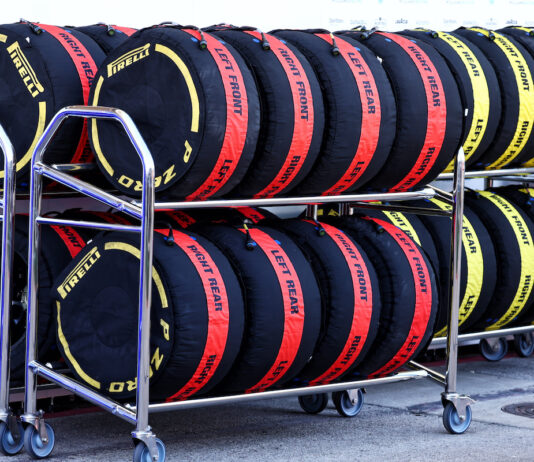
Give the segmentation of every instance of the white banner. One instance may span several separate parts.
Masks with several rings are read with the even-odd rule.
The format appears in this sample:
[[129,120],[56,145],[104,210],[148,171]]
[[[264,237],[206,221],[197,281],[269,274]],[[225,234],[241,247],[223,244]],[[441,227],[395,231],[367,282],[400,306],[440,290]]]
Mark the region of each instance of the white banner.
[[141,27],[167,21],[204,26],[224,22],[239,25],[255,26],[266,31],[276,28],[323,28],[333,30],[347,29],[362,25],[392,31],[398,31],[406,28],[421,27],[449,31],[462,25],[469,26],[476,25],[494,29],[513,24],[534,25],[534,0],[293,0],[264,0],[260,1],[246,0],[198,0],[192,1],[158,0],[93,0],[89,2],[66,0],[27,0],[23,2],[2,2],[0,13],[0,23],[16,22],[21,18],[59,25],[85,25],[97,22],[113,23],[124,26]]

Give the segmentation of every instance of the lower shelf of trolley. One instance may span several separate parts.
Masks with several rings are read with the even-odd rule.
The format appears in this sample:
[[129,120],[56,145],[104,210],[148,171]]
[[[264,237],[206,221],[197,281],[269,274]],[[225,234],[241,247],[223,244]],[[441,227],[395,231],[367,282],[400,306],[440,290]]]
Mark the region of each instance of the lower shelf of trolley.
[[[195,408],[266,399],[290,397],[332,392],[362,388],[385,384],[417,379],[428,378],[430,374],[425,370],[401,371],[390,376],[362,380],[341,382],[322,385],[280,389],[255,393],[196,398],[182,401],[157,403],[149,404],[149,412],[153,413],[170,411],[174,410]],[[29,365],[33,373],[53,383],[38,388],[38,398],[43,398],[57,396],[63,396],[71,394],[76,395],[109,412],[131,423],[136,423],[136,405],[119,403],[63,374],[35,361]],[[18,396],[19,390],[12,390],[13,396]],[[57,390],[61,390],[61,394],[54,394]]]

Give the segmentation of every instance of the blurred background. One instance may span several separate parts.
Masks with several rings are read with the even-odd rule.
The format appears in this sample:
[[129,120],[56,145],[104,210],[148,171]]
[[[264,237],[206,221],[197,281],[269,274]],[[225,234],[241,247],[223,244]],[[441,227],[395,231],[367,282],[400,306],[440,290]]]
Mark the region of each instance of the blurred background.
[[125,26],[140,27],[167,21],[204,26],[224,22],[240,25],[252,25],[267,31],[274,28],[300,28],[319,27],[334,30],[350,28],[360,25],[394,31],[412,27],[425,27],[444,30],[453,30],[460,26],[481,26],[489,28],[499,28],[508,25],[534,25],[534,0],[271,0],[267,1],[235,0],[229,2],[218,0],[185,1],[173,0],[158,1],[136,0],[125,1],[113,0],[93,0],[89,2],[74,2],[70,0],[27,0],[23,2],[2,2],[1,23],[17,22],[21,17],[27,20],[60,25],[84,25],[99,22],[114,23]]

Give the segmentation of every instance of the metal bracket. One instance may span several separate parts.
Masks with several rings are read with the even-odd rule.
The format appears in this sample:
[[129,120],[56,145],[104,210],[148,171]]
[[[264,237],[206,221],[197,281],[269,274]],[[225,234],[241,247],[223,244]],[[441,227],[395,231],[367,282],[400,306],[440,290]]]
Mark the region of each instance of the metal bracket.
[[427,372],[428,376],[427,377],[442,386],[446,384],[446,379],[445,375],[441,374],[436,371],[417,362],[411,359],[405,366],[409,368],[415,370],[421,370]]
[[452,403],[456,410],[461,421],[464,421],[466,418],[466,407],[476,403],[476,401],[470,397],[466,395],[460,395],[456,393],[442,393],[442,401],[444,408],[447,403]]
[[36,423],[37,423],[37,427],[36,427],[39,433],[39,435],[42,441],[45,445],[48,443],[48,433],[46,429],[45,423],[43,415],[43,411],[40,411],[39,417]]
[[352,405],[356,405],[359,401],[359,395],[358,391],[360,391],[364,394],[368,393],[367,392],[366,389],[362,387],[362,388],[347,389],[346,391],[352,404]]
[[307,206],[306,214],[308,218],[310,218],[316,221],[317,221],[318,217],[318,205],[316,204],[312,204]]
[[359,401],[358,396],[358,390],[360,389],[348,389],[347,392],[352,405],[356,405],[358,402]]
[[351,205],[348,203],[344,203],[342,204],[341,205],[341,215],[344,216],[348,216],[352,215],[353,211]]
[[151,432],[151,427],[147,427],[146,431],[136,431],[132,432],[132,436],[134,440],[134,445],[136,441],[138,441],[146,445],[150,455],[152,462],[158,462],[159,458],[159,453],[156,442],[156,438],[155,434]]
[[15,443],[18,443],[22,437],[21,433],[20,432],[20,428],[18,424],[18,420],[16,416],[12,413],[10,413],[7,420],[7,426],[10,432]]
[[436,186],[431,185],[428,187],[431,187],[436,193],[439,199],[447,203],[447,204],[452,206],[454,203],[454,196],[453,194],[436,187]]
[[491,338],[486,338],[485,340],[493,351],[495,352],[499,350],[500,346],[500,339],[503,337],[489,337]]
[[39,433],[39,435],[43,443],[46,444],[48,443],[48,433],[46,429],[44,417],[44,411],[40,410],[37,414],[23,414],[21,417],[21,421],[25,423],[34,427]]

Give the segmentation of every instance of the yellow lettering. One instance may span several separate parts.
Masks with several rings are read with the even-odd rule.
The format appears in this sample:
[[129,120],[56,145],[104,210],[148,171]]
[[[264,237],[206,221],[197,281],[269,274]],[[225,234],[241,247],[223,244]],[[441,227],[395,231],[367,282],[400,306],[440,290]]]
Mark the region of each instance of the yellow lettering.
[[44,88],[39,81],[34,70],[27,59],[18,42],[15,42],[7,48],[7,50],[25,85],[32,96],[35,97],[40,93],[44,92]]
[[127,188],[130,188],[134,182],[134,180],[130,178],[125,175],[121,175],[121,176],[118,180],[119,183],[123,186]]
[[169,341],[170,339],[170,333],[169,324],[162,319],[160,320],[160,324],[163,328],[163,333],[165,340]]
[[188,141],[186,140],[184,144],[186,149],[184,155],[183,159],[185,163],[188,163],[192,152],[192,148]]
[[126,383],[127,387],[127,391],[132,391],[136,389],[137,387],[137,378],[133,379],[135,380],[128,380]]
[[159,368],[164,358],[164,355],[159,353],[159,346],[154,353],[153,358],[152,356],[151,364],[153,364],[154,365],[156,370],[159,370]]
[[144,46],[131,50],[107,65],[108,77],[110,77],[134,63],[148,56],[149,56],[149,52],[150,44],[145,44]]
[[124,389],[124,383],[122,382],[111,382],[109,386],[109,392],[114,393],[119,393],[123,391]]

